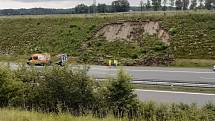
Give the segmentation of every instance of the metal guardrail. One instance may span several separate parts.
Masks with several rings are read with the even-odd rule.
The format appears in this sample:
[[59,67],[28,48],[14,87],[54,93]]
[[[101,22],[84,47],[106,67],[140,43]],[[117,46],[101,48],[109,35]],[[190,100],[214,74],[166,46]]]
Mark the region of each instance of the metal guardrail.
[[[191,87],[196,87],[211,88],[215,88],[215,82],[214,84],[204,83],[188,83],[177,81],[175,81],[171,80],[173,81],[169,81],[153,80],[134,80],[130,83],[135,84],[140,84],[151,85],[155,85],[170,86],[176,86]],[[95,79],[98,81],[104,81],[109,79]]]
[[151,81],[145,80],[135,80],[131,82],[134,84],[143,84],[152,85],[156,85],[171,86],[176,86],[191,87],[198,87],[211,88],[215,88],[215,84],[203,83],[189,83],[174,81],[163,81],[149,80]]
[[[144,79],[146,80],[134,80],[130,83],[137,84],[155,85],[171,86],[176,86],[191,87],[196,87],[211,88],[215,88],[215,82],[213,83],[205,83],[199,82],[198,84],[198,81],[194,82],[190,82],[190,83],[180,81],[172,80],[150,80]],[[19,65],[12,63],[13,64],[9,63],[0,63],[2,65],[8,64],[8,66],[15,70],[16,69],[20,66]],[[100,81],[106,80],[108,79],[97,79],[95,80]]]

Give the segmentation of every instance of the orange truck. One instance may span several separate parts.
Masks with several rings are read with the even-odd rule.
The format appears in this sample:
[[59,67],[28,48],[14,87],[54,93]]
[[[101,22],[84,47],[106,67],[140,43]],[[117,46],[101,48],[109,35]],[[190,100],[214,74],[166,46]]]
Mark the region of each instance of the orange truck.
[[46,53],[44,54],[32,54],[28,61],[27,62],[28,65],[39,65],[43,66],[46,65],[51,65],[53,60],[54,60],[56,61],[55,65],[56,64],[63,66],[68,60],[68,58],[67,54],[61,54],[57,55],[57,58],[59,59],[55,60],[54,57],[52,61],[51,62],[51,58],[50,54],[46,54]]
[[27,62],[28,65],[39,65],[43,66],[46,65],[50,65],[51,63],[51,56],[48,54],[32,54],[30,58]]

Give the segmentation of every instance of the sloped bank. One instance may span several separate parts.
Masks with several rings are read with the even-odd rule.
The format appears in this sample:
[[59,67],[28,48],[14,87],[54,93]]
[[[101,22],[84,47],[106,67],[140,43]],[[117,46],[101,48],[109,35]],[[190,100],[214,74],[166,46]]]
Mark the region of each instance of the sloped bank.
[[[151,13],[136,14],[118,15],[99,15],[96,17],[66,16],[62,15],[54,16],[29,16],[21,17],[23,16],[9,17],[0,17],[0,56],[10,55],[15,56],[24,55],[28,55],[32,53],[48,52],[52,54],[63,53],[67,53],[72,56],[80,57],[80,62],[91,63],[95,64],[100,63],[104,63],[107,59],[116,58],[122,60],[122,63],[130,65],[134,64],[141,65],[144,57],[148,57],[153,58],[152,62],[157,59],[162,61],[161,57],[170,57],[174,59],[215,59],[215,12],[168,12],[159,14]],[[166,42],[159,38],[159,30],[156,34],[147,36],[139,37],[139,33],[144,33],[145,29],[141,29],[136,26],[154,25],[158,25],[157,22],[159,23],[159,28],[164,31],[160,33],[168,33],[170,39]],[[104,31],[110,29],[113,33],[114,37],[111,34],[106,37],[106,31]],[[146,59],[142,65],[152,65],[150,64],[145,64],[145,62],[151,62]],[[116,27],[112,30],[111,27],[113,22]],[[114,38],[108,41],[107,42],[107,37]],[[119,30],[124,28],[129,30],[125,31]],[[132,31],[131,34],[127,34],[126,31]],[[139,63],[139,58],[141,58],[141,63]],[[99,34],[96,32],[100,30]],[[118,38],[121,40],[114,40]]]
[[[170,43],[170,36],[167,30],[161,27],[159,21],[120,21],[122,22],[109,23],[103,26],[96,32],[95,36],[85,47],[82,58],[83,62],[86,61],[90,62],[96,60],[98,64],[106,64],[108,59],[115,59],[119,60],[121,65],[170,65],[174,59],[169,49]],[[96,58],[90,58],[94,56]]]

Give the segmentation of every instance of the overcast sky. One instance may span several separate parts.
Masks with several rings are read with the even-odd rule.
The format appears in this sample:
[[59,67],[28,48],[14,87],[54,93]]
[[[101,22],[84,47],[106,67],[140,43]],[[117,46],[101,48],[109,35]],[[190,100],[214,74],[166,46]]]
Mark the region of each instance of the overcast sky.
[[[37,7],[48,8],[72,8],[78,4],[83,3],[89,5],[93,3],[93,0],[0,0],[0,9],[17,8],[33,8]],[[139,5],[140,1],[141,0],[127,0],[129,1],[131,5]],[[114,0],[97,0],[97,3],[101,3],[112,4],[110,3]]]

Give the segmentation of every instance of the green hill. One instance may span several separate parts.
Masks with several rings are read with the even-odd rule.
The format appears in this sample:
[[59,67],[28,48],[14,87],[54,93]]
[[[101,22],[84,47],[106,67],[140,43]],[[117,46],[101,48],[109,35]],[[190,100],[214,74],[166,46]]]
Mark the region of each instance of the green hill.
[[79,58],[79,62],[98,64],[102,64],[106,63],[107,59],[118,59],[122,63],[126,65],[169,65],[176,59],[215,59],[215,12],[198,12],[167,12],[134,14],[127,13],[121,14],[101,14],[96,16],[86,15],[67,15],[45,16],[24,16],[4,17],[0,17],[0,55],[26,55],[39,52],[48,52],[52,54],[63,53],[67,53],[72,56]]

